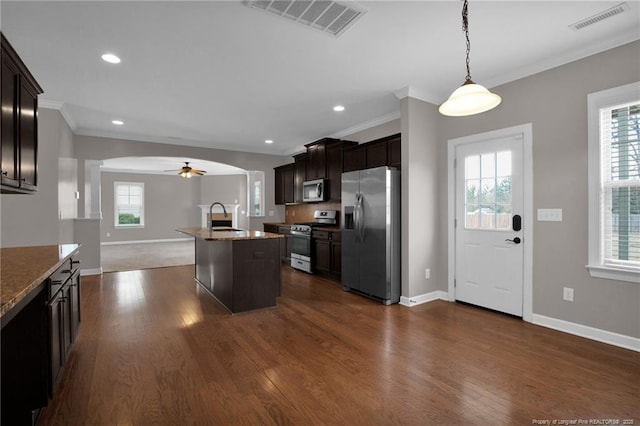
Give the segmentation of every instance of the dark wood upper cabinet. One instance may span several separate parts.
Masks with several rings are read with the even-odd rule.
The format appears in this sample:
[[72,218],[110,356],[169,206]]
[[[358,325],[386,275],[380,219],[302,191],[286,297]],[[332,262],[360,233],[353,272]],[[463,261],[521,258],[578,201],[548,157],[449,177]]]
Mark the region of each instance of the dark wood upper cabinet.
[[345,149],[344,154],[343,167],[343,171],[346,172],[357,170],[361,170],[366,168],[366,152],[364,144],[361,144]]
[[35,191],[37,187],[37,160],[38,142],[37,121],[38,95],[43,92],[41,88],[13,48],[2,34],[1,36],[1,108],[1,147],[0,151],[1,177],[1,188],[3,193],[25,193]]
[[314,144],[307,146],[307,157],[306,180],[325,179],[327,176],[326,143],[322,142],[315,142]]
[[377,167],[384,166],[388,165],[387,156],[387,150],[388,148],[386,139],[381,141],[373,142],[365,144],[364,145],[366,153],[366,168],[372,168]]
[[397,167],[398,169],[401,165],[401,135],[397,134],[392,136],[388,141],[388,165],[392,167]]
[[306,152],[294,156],[294,203],[303,203],[303,183],[306,179],[307,153]]
[[401,163],[401,135],[400,133],[381,138],[346,149],[344,153],[344,172],[359,170],[383,166],[400,167]]
[[356,142],[342,141],[338,143],[329,144],[326,149],[327,163],[328,193],[328,201],[341,201],[341,181],[343,170],[344,151],[349,147],[358,145]]
[[295,163],[285,165],[274,168],[275,174],[275,204],[286,204],[295,202]]

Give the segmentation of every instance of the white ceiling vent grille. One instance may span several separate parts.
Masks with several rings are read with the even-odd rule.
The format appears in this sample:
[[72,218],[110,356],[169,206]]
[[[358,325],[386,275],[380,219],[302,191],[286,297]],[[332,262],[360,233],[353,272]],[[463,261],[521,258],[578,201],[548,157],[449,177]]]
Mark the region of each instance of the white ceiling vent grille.
[[330,35],[337,37],[341,34],[364,14],[365,10],[361,8],[354,8],[351,1],[349,5],[334,1],[324,0],[246,0],[242,3],[252,8],[259,9],[286,19],[323,32]]
[[624,12],[629,9],[627,3],[622,3],[618,5],[597,14],[590,17],[577,22],[569,26],[569,27],[575,31],[579,30],[597,23],[617,15]]

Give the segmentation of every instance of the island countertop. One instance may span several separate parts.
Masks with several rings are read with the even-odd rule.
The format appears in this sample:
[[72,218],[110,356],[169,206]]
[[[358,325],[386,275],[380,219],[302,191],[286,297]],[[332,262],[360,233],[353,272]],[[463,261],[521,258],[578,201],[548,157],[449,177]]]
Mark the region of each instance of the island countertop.
[[61,245],[36,246],[8,248],[0,248],[0,317],[4,316],[11,308],[15,306],[41,284],[67,259],[79,249],[79,244],[65,244]]
[[248,240],[284,238],[285,235],[260,231],[246,230],[237,230],[227,227],[213,227],[211,232],[207,228],[193,227],[187,228],[178,228],[176,231],[201,239],[214,241],[229,240]]

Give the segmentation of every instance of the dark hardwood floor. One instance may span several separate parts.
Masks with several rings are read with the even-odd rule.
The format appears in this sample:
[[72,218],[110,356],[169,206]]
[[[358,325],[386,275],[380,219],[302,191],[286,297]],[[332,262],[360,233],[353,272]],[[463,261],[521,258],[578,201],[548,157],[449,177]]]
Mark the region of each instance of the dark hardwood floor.
[[640,426],[640,354],[529,324],[515,318],[461,304],[438,301],[410,308],[397,305],[385,306],[342,290],[338,284],[283,268],[283,289],[277,307],[233,316],[193,282],[193,266],[105,274],[82,279],[82,326],[58,394],[50,404],[41,425],[109,425],[348,424],[353,425],[424,424],[533,424],[535,420],[576,420],[631,419]]

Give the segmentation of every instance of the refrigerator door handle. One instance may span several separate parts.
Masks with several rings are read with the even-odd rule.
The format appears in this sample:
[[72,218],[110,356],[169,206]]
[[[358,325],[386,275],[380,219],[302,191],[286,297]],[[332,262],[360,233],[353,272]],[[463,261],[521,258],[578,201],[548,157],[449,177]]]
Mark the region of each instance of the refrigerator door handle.
[[363,194],[359,193],[357,196],[356,201],[357,221],[356,225],[360,242],[363,243],[364,241],[364,222],[363,199]]

